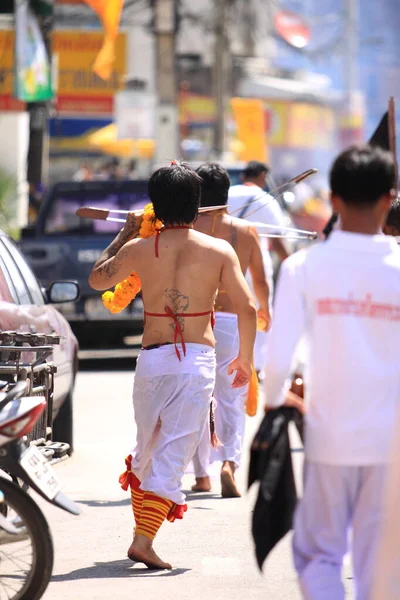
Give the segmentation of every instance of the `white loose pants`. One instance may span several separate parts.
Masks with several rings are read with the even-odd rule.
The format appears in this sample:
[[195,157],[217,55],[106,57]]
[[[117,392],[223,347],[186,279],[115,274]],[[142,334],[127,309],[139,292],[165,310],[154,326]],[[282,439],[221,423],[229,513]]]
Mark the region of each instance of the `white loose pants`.
[[214,333],[216,341],[216,355],[217,367],[214,394],[217,405],[215,412],[215,423],[217,436],[223,445],[216,450],[211,451],[208,429],[206,430],[193,459],[193,463],[196,477],[202,477],[207,475],[210,461],[210,455],[212,451],[212,460],[232,461],[239,467],[241,457],[245,422],[245,404],[248,390],[248,386],[234,389],[231,387],[234,375],[228,376],[227,369],[232,360],[237,357],[239,346],[239,339],[237,319],[236,315],[228,313],[217,312]]
[[[268,341],[268,332],[257,331],[254,349],[254,367],[257,372],[262,372],[267,361]],[[267,248],[267,244],[261,244],[264,268],[268,283],[270,292],[269,297],[269,308],[271,314],[272,312],[272,306],[274,286],[273,277],[273,265],[271,255]],[[246,275],[246,279],[252,292],[254,297],[255,297],[252,279],[249,270]],[[265,237],[261,241],[266,242]]]
[[386,468],[383,464],[368,466],[349,466],[331,465],[306,461],[304,468],[304,493],[296,511],[293,544],[294,561],[299,577],[303,598],[307,600],[343,600],[345,596],[341,575],[343,559],[349,548],[348,530],[352,529],[352,548],[354,579],[357,600],[370,600],[371,582],[383,509],[383,490]]
[[181,491],[181,481],[185,471],[205,430],[215,382],[215,350],[203,344],[186,343],[186,357],[180,347],[182,360],[178,361],[173,344],[150,350],[142,350],[137,362],[133,395],[135,418],[137,429],[136,447],[132,453],[131,469],[141,482],[141,489],[170,500],[177,504],[184,504],[185,496]]
[[374,569],[374,582],[371,596],[371,600],[397,600],[400,596],[400,411],[399,411],[391,455],[391,463],[388,467],[386,484],[384,491],[384,518],[378,544],[377,559]]

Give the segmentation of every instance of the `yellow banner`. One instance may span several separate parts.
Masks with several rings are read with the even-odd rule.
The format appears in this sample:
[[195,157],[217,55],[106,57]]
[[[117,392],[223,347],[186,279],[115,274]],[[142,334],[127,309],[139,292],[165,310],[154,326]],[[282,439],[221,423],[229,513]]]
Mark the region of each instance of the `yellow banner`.
[[241,143],[241,147],[239,159],[243,161],[258,160],[266,163],[268,159],[266,140],[266,129],[264,104],[262,100],[241,98],[233,98],[231,102],[234,116],[236,122],[238,139]]
[[[112,113],[113,107],[113,97],[116,92],[124,87],[124,79],[126,72],[126,37],[124,33],[118,33],[115,44],[115,58],[110,79],[105,82],[92,71],[94,62],[103,44],[103,32],[88,32],[80,30],[55,30],[53,36],[53,53],[57,55],[58,67],[58,110],[62,112],[93,112]],[[12,96],[13,88],[14,36],[13,30],[0,30],[0,54],[1,58],[0,67],[0,97]]]
[[125,34],[121,33],[116,37],[115,52],[115,60],[111,76],[108,81],[104,81],[92,72],[94,62],[103,44],[103,34],[99,32],[65,31],[55,31],[53,39],[53,51],[58,57],[59,80],[58,85],[58,95],[113,96],[118,90],[123,88],[123,79],[126,73],[126,43]]
[[287,139],[287,146],[294,148],[324,148],[329,149],[332,145],[335,126],[335,117],[332,109],[316,105],[301,103],[292,103],[290,107],[288,120]]

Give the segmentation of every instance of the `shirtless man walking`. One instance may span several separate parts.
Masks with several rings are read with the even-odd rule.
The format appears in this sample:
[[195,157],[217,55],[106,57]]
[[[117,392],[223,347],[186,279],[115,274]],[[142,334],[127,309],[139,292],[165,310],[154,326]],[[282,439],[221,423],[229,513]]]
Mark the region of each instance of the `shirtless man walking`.
[[141,219],[130,214],[125,226],[95,264],[89,279],[90,285],[97,290],[105,290],[120,282],[134,271],[140,277],[145,308],[145,321],[142,350],[137,361],[133,396],[137,435],[136,446],[128,462],[126,475],[129,482],[136,525],[133,541],[128,551],[128,557],[151,568],[171,569],[171,565],[158,557],[153,548],[153,539],[165,519],[172,521],[183,516],[186,509],[185,497],[181,490],[181,480],[205,429],[215,382],[215,342],[212,328],[214,299],[219,286],[232,298],[232,310],[237,313],[240,339],[237,355],[227,368],[234,375],[233,388],[245,386],[250,381],[256,325],[256,309],[236,255],[230,244],[195,231],[193,226],[198,214],[200,198],[200,177],[187,166],[174,163],[155,172],[149,180],[149,196],[154,208],[156,218],[165,226],[156,237],[145,239],[132,239],[140,229]]
[[[232,377],[228,375],[227,368],[238,352],[239,346],[238,321],[233,298],[222,284],[219,290],[216,302],[216,324],[215,329],[217,369],[214,396],[217,402],[215,417],[217,434],[222,444],[218,449],[218,459],[223,461],[221,472],[221,493],[223,497],[239,497],[240,493],[237,488],[234,475],[240,463],[245,422],[245,405],[248,387],[232,388]],[[256,228],[244,220],[229,216],[226,208],[219,211],[201,214],[195,224],[196,230],[228,242],[237,254],[243,275],[249,270],[255,295],[260,307],[258,315],[263,325],[263,330],[268,331],[270,321],[269,308],[269,288],[263,264],[263,259]],[[203,164],[197,171],[202,181],[201,207],[227,205],[230,182],[226,170],[217,163]],[[193,459],[196,479],[196,484],[192,487],[193,491],[209,491],[211,486],[208,470],[211,451],[208,432],[206,431]]]

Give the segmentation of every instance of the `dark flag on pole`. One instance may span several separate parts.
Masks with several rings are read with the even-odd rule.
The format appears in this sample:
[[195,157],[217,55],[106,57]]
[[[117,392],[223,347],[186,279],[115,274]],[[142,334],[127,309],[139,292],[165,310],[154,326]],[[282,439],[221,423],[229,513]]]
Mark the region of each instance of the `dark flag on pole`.
[[391,150],[390,144],[389,127],[389,110],[383,116],[378,126],[371,137],[368,143],[372,146],[376,146],[386,150]]
[[290,421],[294,421],[301,438],[303,437],[303,421],[302,417],[295,408],[281,407],[274,410],[269,410],[264,417],[252,443],[251,449],[248,482],[248,487],[259,480],[259,487],[258,494],[252,517],[252,534],[254,542],[257,563],[261,571],[265,559],[278,542],[289,532],[292,527],[293,516],[297,500],[288,428]]
[[385,150],[392,152],[395,161],[396,171],[396,192],[398,188],[398,167],[397,160],[396,137],[396,127],[395,104],[394,99],[392,96],[389,100],[388,110],[386,111],[376,129],[369,140],[369,145],[379,147]]
[[[376,129],[370,138],[368,143],[372,146],[379,147],[385,150],[392,152],[395,160],[396,170],[396,192],[398,189],[398,167],[397,162],[396,139],[395,103],[393,96],[389,100],[388,110],[386,111]],[[327,223],[323,231],[326,240],[328,238],[339,216],[334,213]]]

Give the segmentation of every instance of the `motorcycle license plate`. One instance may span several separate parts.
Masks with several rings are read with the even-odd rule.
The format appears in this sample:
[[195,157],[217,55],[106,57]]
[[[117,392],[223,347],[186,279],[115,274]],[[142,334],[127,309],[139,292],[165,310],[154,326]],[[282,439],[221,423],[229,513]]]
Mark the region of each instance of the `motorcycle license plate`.
[[30,446],[21,457],[19,461],[20,464],[24,470],[48,499],[52,501],[61,490],[61,485],[57,478],[53,469],[36,446]]

